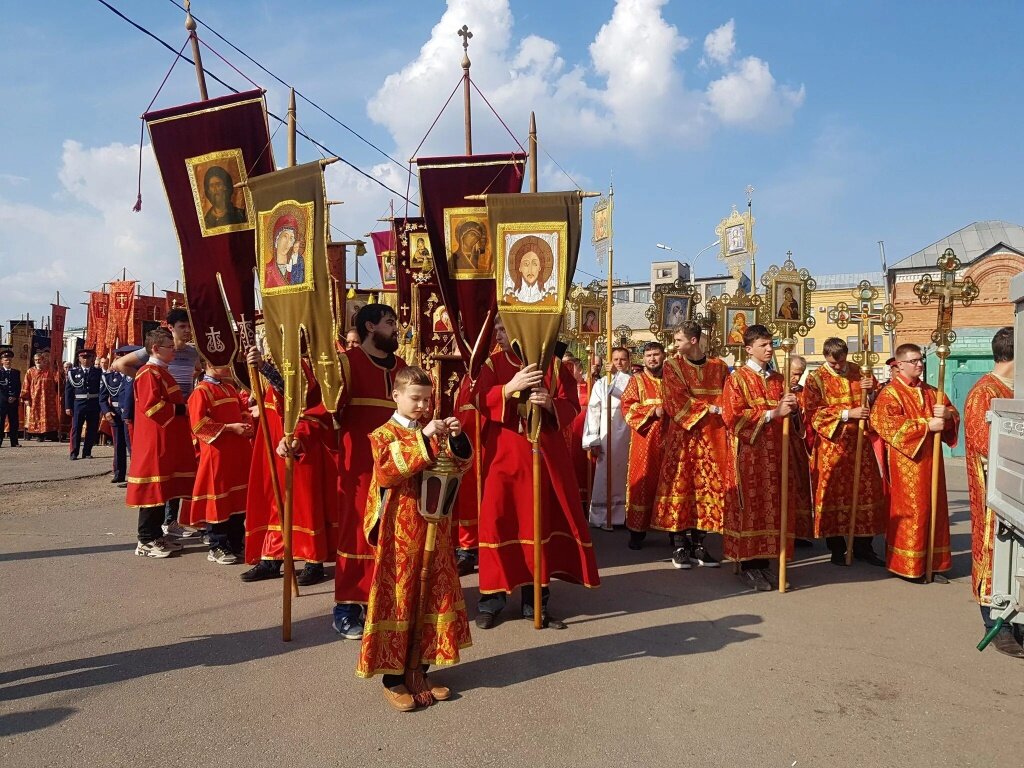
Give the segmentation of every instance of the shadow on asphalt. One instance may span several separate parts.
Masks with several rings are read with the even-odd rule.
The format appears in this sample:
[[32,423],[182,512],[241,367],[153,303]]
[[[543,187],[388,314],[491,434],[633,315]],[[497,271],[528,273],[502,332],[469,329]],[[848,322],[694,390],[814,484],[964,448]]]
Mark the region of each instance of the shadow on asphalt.
[[293,636],[298,639],[289,643],[282,642],[280,626],[190,638],[179,642],[0,672],[0,701],[7,701],[110,684],[178,670],[184,667],[207,667],[228,666],[281,655],[302,649],[335,642],[338,635],[324,631],[324,617],[318,616],[293,622]]
[[27,560],[95,554],[119,551],[126,551],[131,552],[134,547],[133,544],[121,542],[113,544],[84,547],[73,547],[58,549],[53,549],[17,552],[0,553],[0,563]]
[[0,737],[7,737],[42,729],[56,724],[66,719],[77,712],[77,709],[68,707],[55,707],[0,715]]
[[624,632],[538,646],[467,662],[445,670],[445,683],[462,692],[478,688],[501,688],[579,668],[645,657],[664,658],[713,652],[735,643],[756,639],[761,635],[742,629],[762,623],[763,619],[757,615],[739,614],[712,621],[682,622],[636,629]]

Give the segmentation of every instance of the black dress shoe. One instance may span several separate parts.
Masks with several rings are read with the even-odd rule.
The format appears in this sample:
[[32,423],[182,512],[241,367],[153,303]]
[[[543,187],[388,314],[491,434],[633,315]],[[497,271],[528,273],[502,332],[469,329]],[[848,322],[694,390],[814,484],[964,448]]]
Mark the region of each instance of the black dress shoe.
[[497,622],[497,614],[492,612],[488,612],[480,611],[475,618],[475,623],[478,628],[483,629],[490,629],[494,627]]
[[794,543],[795,547],[802,548],[809,548],[813,547],[813,541],[808,539],[800,538],[796,538]]
[[846,554],[844,553],[832,552],[830,559],[831,564],[839,566],[846,566]]
[[[560,630],[567,628],[567,624],[559,619],[552,616],[545,609],[542,610],[541,623],[541,628],[548,628]],[[532,623],[534,619],[534,614],[532,609],[522,611],[522,617]]]
[[252,568],[242,573],[239,577],[245,582],[251,582],[282,577],[281,568],[282,562],[274,560],[262,560]]
[[880,558],[873,550],[867,550],[863,552],[859,552],[855,550],[854,553],[854,559],[860,561],[867,563],[874,566],[885,567],[886,563],[884,559]]
[[326,578],[323,563],[309,563],[307,562],[301,572],[297,575],[296,579],[298,586],[310,586],[321,582]]
[[72,461],[78,460],[80,458],[76,455],[72,455],[68,458]]
[[120,483],[121,483],[125,482],[125,478],[116,476],[109,481],[113,484]]
[[84,454],[82,458],[85,459],[93,459],[94,457],[90,454]]

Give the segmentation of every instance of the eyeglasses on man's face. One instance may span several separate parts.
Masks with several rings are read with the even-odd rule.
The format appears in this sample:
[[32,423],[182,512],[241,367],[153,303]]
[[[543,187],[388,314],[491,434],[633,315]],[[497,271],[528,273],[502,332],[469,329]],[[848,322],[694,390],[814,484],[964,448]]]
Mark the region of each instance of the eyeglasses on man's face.
[[923,364],[923,358],[916,358],[908,360],[900,361],[899,360],[899,364],[904,365],[915,367]]

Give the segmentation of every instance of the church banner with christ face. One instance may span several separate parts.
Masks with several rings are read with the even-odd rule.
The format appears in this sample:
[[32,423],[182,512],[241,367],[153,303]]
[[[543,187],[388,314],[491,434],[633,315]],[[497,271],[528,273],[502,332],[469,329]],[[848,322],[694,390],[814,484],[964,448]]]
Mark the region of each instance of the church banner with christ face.
[[[255,313],[254,270],[255,212],[247,188],[235,186],[274,170],[264,97],[259,89],[151,112],[144,115],[171,211],[180,250],[185,293],[196,345],[203,357],[220,366],[244,361],[244,351],[236,336],[243,330],[251,331]],[[243,363],[235,368],[240,374],[245,371]]]
[[249,185],[256,216],[256,258],[262,294],[267,346],[285,381],[285,432],[293,433],[306,399],[307,382],[301,372],[303,356],[307,358],[314,376],[320,385],[325,406],[330,411],[336,410],[341,385],[335,343],[337,335],[333,307],[333,289],[327,254],[327,218],[322,164],[316,161],[250,179]]
[[494,244],[497,279],[497,306],[510,340],[519,347],[526,363],[538,363],[543,370],[550,362],[563,318],[568,290],[575,272],[582,227],[582,211],[581,198],[578,192],[486,195],[491,240]]

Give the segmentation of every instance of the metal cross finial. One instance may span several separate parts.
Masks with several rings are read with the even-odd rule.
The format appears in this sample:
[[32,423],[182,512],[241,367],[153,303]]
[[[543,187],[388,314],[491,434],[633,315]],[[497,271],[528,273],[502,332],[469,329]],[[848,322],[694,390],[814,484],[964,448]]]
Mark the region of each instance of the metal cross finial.
[[793,254],[791,250],[786,251],[787,259],[791,260]]
[[461,29],[456,32],[462,39],[462,45],[464,50],[464,54],[462,64],[463,69],[468,70],[470,66],[470,61],[468,55],[468,50],[469,40],[473,37],[473,33],[469,30],[467,25],[463,25]]
[[949,355],[949,348],[956,339],[956,335],[953,329],[953,307],[958,298],[965,307],[971,304],[980,292],[972,278],[966,277],[958,283],[956,279],[956,273],[961,266],[961,262],[952,249],[948,247],[939,258],[936,264],[940,271],[938,280],[926,273],[914,284],[914,291],[923,305],[929,304],[933,298],[937,298],[938,308],[937,325],[931,336],[931,340],[936,346],[936,355],[943,359]]
[[852,359],[864,368],[871,368],[879,361],[879,355],[874,349],[873,341],[874,337],[873,331],[879,327],[887,332],[892,331],[903,319],[902,314],[895,310],[892,304],[886,304],[879,310],[874,309],[874,301],[879,295],[878,289],[866,280],[862,280],[852,292],[852,296],[856,300],[856,306],[851,308],[846,302],[840,302],[828,312],[828,319],[841,329],[854,325],[858,329],[859,349],[851,354]]

